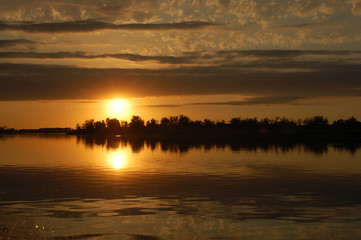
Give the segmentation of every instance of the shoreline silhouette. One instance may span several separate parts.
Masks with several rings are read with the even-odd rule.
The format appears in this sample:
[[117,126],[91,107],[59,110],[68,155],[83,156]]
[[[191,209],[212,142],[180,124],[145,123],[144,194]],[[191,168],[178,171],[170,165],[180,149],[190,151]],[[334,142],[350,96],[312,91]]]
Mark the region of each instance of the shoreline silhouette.
[[285,118],[280,118],[272,119],[266,118],[259,120],[256,118],[245,118],[235,117],[228,121],[213,121],[209,119],[199,120],[194,121],[184,115],[164,117],[159,120],[153,119],[146,121],[139,116],[133,116],[129,122],[113,118],[109,118],[99,121],[92,119],[87,120],[82,124],[77,124],[76,129],[68,128],[52,128],[24,129],[16,130],[12,128],[0,127],[0,134],[58,134],[111,137],[118,136],[125,138],[134,139],[134,138],[170,140],[194,140],[196,139],[206,141],[257,141],[274,142],[283,141],[300,142],[304,141],[331,142],[361,142],[361,122],[354,118],[334,120],[331,124],[326,117],[320,116],[316,116],[296,121]]

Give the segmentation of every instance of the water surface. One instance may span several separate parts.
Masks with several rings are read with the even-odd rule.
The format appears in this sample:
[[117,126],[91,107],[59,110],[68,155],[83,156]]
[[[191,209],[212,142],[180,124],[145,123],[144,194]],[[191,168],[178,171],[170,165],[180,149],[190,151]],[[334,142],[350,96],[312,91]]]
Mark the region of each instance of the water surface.
[[358,144],[282,144],[220,143],[170,142],[128,141],[121,139],[99,139],[70,136],[2,136],[0,140],[0,237],[14,239],[125,239],[129,240],[174,239],[353,239],[361,238],[361,156]]

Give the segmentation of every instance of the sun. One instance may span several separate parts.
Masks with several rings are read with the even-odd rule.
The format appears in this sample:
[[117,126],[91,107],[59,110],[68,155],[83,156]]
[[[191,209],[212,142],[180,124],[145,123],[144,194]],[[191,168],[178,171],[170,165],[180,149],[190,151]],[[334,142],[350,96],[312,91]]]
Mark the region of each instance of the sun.
[[112,104],[112,107],[115,112],[119,113],[124,110],[126,106],[124,105],[126,105],[124,99],[123,101],[121,100],[114,100]]
[[107,108],[107,112],[110,117],[124,117],[128,114],[130,106],[129,101],[125,99],[115,99],[108,101]]

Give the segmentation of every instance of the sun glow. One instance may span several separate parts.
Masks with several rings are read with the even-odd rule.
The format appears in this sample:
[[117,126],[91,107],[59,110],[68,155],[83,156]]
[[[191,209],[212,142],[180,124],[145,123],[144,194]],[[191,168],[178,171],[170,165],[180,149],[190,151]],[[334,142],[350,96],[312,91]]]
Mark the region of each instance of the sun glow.
[[126,165],[127,161],[127,157],[126,154],[120,151],[119,151],[112,153],[110,156],[110,162],[112,166],[115,170],[123,169]]
[[129,112],[130,106],[129,101],[125,99],[116,99],[108,101],[107,108],[107,112],[110,117],[117,117],[115,118],[123,117],[127,116]]

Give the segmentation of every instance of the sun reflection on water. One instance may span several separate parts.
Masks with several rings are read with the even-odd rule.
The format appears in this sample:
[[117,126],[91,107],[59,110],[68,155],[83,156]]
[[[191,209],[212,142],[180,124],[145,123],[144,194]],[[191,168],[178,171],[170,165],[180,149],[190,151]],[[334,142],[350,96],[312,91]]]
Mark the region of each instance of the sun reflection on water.
[[125,153],[121,151],[117,151],[111,154],[110,155],[110,162],[112,166],[115,170],[124,169],[127,163],[127,157],[126,153]]

